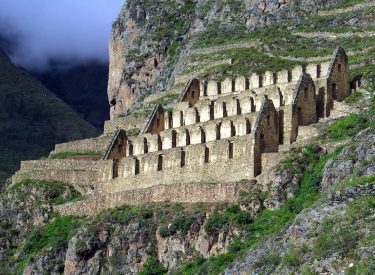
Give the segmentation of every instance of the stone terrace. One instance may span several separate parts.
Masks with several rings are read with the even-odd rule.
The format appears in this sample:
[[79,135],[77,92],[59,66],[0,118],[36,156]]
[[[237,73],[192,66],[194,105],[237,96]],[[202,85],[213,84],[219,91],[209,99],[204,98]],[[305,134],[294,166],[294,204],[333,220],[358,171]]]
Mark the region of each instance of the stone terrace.
[[[131,117],[123,118],[106,123],[104,135],[95,139],[73,142],[56,146],[55,152],[72,151],[104,151],[103,160],[97,161],[60,159],[23,162],[20,170],[13,178],[13,183],[25,178],[48,179],[72,183],[91,198],[86,201],[70,205],[58,206],[57,210],[64,214],[88,214],[123,204],[136,204],[165,201],[176,202],[233,202],[240,196],[238,191],[252,188],[240,182],[249,181],[262,173],[262,167],[271,162],[272,154],[279,152],[279,145],[286,145],[297,141],[299,130],[308,133],[305,127],[329,116],[335,103],[342,101],[356,88],[357,83],[349,83],[349,68],[347,55],[342,48],[337,48],[330,62],[318,64],[310,64],[306,67],[296,66],[292,71],[268,72],[262,75],[251,74],[233,79],[226,79],[222,82],[193,79],[186,85],[178,101],[171,112],[165,111],[161,105],[157,106],[147,121]],[[138,135],[130,134],[135,128],[142,129]]]

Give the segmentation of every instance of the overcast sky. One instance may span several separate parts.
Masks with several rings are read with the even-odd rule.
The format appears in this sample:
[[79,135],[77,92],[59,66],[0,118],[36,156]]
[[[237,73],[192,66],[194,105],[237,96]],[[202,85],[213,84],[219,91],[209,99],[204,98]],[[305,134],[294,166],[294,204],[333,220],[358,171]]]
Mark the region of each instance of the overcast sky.
[[18,48],[11,55],[12,60],[18,65],[25,67],[29,69],[40,70],[46,67],[50,59],[80,63],[87,60],[96,59],[103,61],[108,61],[108,42],[112,23],[116,18],[119,13],[124,0],[0,0],[0,33],[6,36],[17,37]]

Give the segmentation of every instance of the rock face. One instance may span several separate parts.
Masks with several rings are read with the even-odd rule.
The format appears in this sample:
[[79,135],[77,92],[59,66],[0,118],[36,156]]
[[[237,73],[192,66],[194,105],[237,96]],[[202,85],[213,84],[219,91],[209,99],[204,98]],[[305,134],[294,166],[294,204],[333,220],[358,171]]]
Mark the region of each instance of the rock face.
[[319,8],[328,7],[340,0],[304,0],[300,1],[278,0],[238,0],[234,1],[190,0],[173,0],[166,4],[162,1],[144,1],[128,0],[124,5],[113,27],[110,42],[110,63],[108,87],[108,99],[111,106],[111,118],[115,118],[131,108],[135,102],[142,101],[144,97],[152,93],[169,89],[174,87],[175,79],[186,67],[186,58],[193,53],[193,48],[205,47],[205,45],[193,45],[201,34],[208,37],[218,35],[211,33],[213,29],[225,37],[240,37],[252,31],[285,19],[300,20],[307,14],[316,13]]
[[[360,143],[350,146],[346,147],[340,154],[336,160],[330,160],[326,163],[322,181],[322,191],[328,191],[334,186],[341,181],[347,176],[351,174],[356,170],[360,176],[369,176],[374,174],[375,170],[375,165],[373,161],[375,154],[375,136],[373,132],[371,135],[372,129],[369,129],[359,135],[354,141]],[[366,163],[371,163],[371,165],[366,166]]]
[[[225,275],[256,274],[335,274],[349,270],[354,271],[362,264],[366,270],[372,270],[371,263],[374,259],[374,245],[365,245],[364,239],[368,238],[368,234],[374,226],[372,215],[375,213],[374,203],[375,193],[375,183],[373,178],[374,156],[374,129],[368,129],[356,136],[352,145],[344,148],[337,158],[327,161],[323,171],[322,187],[328,195],[313,207],[303,210],[290,225],[271,238],[267,238],[233,266],[225,271]],[[333,191],[337,186],[352,176],[366,178],[368,182],[347,188],[343,187],[341,191]],[[290,182],[290,177],[282,177],[286,182]]]

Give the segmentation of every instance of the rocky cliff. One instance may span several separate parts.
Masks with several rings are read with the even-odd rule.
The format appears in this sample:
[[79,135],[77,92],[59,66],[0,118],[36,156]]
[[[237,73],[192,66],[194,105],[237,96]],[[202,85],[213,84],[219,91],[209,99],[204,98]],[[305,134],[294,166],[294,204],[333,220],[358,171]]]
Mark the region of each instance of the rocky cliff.
[[[141,102],[148,94],[174,89],[179,90],[184,83],[177,79],[182,76],[187,81],[186,71],[195,72],[211,64],[217,64],[217,61],[189,60],[196,57],[197,49],[249,40],[249,36],[256,31],[262,30],[272,25],[289,22],[285,29],[290,28],[299,23],[308,15],[315,14],[320,10],[344,1],[332,0],[328,1],[316,0],[251,0],[222,1],[202,0],[182,0],[134,1],[126,1],[117,19],[114,23],[110,43],[110,69],[108,87],[108,97],[111,107],[111,118],[121,115],[136,102]],[[199,77],[210,77],[209,73],[203,72]],[[219,72],[214,76],[219,77],[223,72]],[[195,62],[197,67],[191,67]]]

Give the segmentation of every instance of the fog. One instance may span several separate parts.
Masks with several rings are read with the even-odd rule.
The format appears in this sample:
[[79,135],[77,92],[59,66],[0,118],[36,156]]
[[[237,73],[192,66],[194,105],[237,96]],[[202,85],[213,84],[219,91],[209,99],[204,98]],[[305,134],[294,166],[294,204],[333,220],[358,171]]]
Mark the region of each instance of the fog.
[[87,61],[96,60],[104,62],[108,62],[108,44],[112,23],[119,13],[124,0],[0,0],[0,36],[15,40],[15,46],[8,50],[14,63],[30,70],[42,71],[46,69],[52,61],[73,65]]

